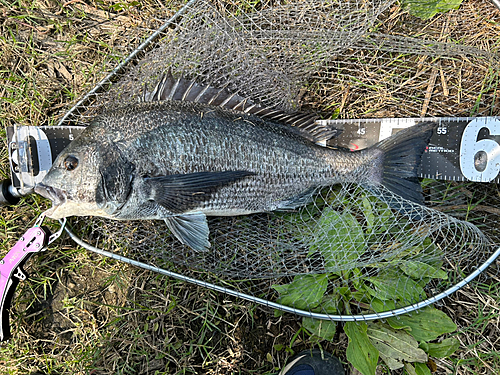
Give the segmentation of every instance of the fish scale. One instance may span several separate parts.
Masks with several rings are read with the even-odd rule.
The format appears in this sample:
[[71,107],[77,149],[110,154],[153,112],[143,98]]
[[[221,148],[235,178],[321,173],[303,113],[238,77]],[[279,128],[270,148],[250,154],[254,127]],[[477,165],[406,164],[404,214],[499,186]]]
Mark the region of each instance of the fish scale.
[[[166,126],[151,131],[160,133],[161,137],[148,133],[142,136],[149,141],[140,142],[141,148],[122,150],[138,157],[138,159],[148,159],[151,155],[149,149],[161,149],[165,143],[183,146],[164,150],[161,159],[154,161],[149,159],[149,163],[157,163],[163,167],[157,171],[157,175],[199,172],[203,171],[244,170],[259,172],[258,176],[247,177],[253,182],[247,184],[247,179],[236,182],[232,185],[223,188],[217,193],[218,198],[226,196],[224,205],[218,207],[208,201],[201,208],[212,210],[226,210],[232,196],[231,208],[242,207],[241,211],[256,210],[260,211],[274,209],[268,202],[274,202],[297,194],[311,186],[325,183],[326,173],[316,171],[325,169],[325,163],[317,155],[323,156],[327,150],[318,146],[303,144],[302,149],[273,151],[277,142],[288,143],[292,140],[285,138],[290,134],[276,135],[265,129],[258,129],[257,136],[244,138],[243,134],[247,134],[257,129],[246,121],[235,122],[232,118],[229,123],[232,127],[222,123],[224,119],[219,120],[219,126],[228,129],[222,134],[217,127],[203,126],[212,119],[206,117],[193,127],[180,125]],[[300,185],[292,176],[301,176]],[[305,147],[312,147],[316,151],[311,151]],[[243,132],[241,128],[250,128]],[[140,174],[141,166],[137,165]]]
[[[207,116],[199,116],[195,111],[192,119],[181,119],[175,124],[168,121],[169,106],[153,105],[147,119],[141,119],[137,126],[149,130],[138,136],[134,144],[121,146],[123,152],[129,152],[162,167],[160,173],[185,173],[198,172],[208,167],[212,170],[241,169],[251,168],[252,165],[267,169],[268,173],[285,175],[288,170],[301,174],[307,178],[314,175],[316,170],[325,170],[325,159],[329,154],[329,150],[313,144],[288,132],[275,132],[273,127],[268,125],[257,127],[246,118],[242,119],[241,114],[235,114],[233,118],[220,117],[214,121]],[[116,122],[123,121],[130,124],[137,120],[133,117],[129,119],[124,116],[119,116]],[[183,163],[178,163],[178,158],[191,158],[196,162],[190,163],[185,159]],[[117,127],[112,122],[106,121],[105,126]],[[161,155],[161,159],[151,160],[157,155]],[[177,167],[168,169],[173,162]],[[282,125],[273,124],[278,130]],[[165,119],[162,119],[161,113],[165,113]],[[165,149],[165,145],[175,146]],[[277,144],[284,145],[277,149]],[[262,148],[256,150],[257,145]],[[349,161],[343,162],[348,165]]]

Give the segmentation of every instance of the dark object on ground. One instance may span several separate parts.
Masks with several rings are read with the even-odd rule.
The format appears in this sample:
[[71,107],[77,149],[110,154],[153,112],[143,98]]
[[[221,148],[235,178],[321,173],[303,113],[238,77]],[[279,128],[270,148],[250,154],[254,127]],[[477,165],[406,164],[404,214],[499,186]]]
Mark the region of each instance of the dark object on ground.
[[279,375],[345,375],[344,369],[339,359],[326,352],[323,352],[318,349],[313,349],[311,350],[306,350],[301,352],[290,360],[288,364],[283,368]]

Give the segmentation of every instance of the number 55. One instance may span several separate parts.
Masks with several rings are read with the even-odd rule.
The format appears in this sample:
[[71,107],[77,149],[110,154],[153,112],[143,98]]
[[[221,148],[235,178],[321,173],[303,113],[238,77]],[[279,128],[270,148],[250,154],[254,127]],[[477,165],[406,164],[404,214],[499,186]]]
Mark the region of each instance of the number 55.
[[447,127],[438,127],[436,131],[438,135],[440,135],[443,134],[441,135],[447,134]]

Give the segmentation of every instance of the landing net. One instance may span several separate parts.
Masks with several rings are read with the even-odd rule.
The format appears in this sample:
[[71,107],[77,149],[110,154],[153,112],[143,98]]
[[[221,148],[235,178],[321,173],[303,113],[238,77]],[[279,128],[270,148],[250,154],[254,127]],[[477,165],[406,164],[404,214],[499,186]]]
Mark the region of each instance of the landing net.
[[[319,118],[344,118],[478,116],[498,115],[499,56],[491,52],[498,32],[488,21],[495,10],[489,2],[476,2],[426,21],[411,16],[392,1],[344,1],[234,2],[191,1],[157,33],[157,38],[131,57],[132,62],[113,74],[64,117],[59,125],[84,124],[105,108],[136,102],[167,71],[203,84],[225,88],[264,106],[318,113]],[[206,253],[197,253],[182,245],[171,235],[163,222],[132,221],[122,222],[91,218],[73,220],[74,228],[80,223],[85,229],[76,234],[92,245],[204,285],[275,307],[305,315],[334,320],[369,319],[410,311],[449,293],[480,272],[500,245],[497,225],[500,214],[500,195],[496,183],[472,183],[424,180],[425,208],[393,195],[389,200],[379,200],[380,195],[391,195],[386,191],[368,191],[351,184],[334,186],[317,191],[313,202],[295,211],[209,219],[211,249]]]

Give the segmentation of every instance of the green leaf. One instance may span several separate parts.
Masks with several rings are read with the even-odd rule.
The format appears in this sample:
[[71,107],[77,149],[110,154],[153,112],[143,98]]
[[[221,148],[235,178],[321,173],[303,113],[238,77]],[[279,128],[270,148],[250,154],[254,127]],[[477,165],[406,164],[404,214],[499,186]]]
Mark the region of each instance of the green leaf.
[[455,338],[448,338],[439,343],[422,343],[420,346],[423,350],[427,352],[430,356],[438,358],[443,358],[451,356],[460,346],[460,342]]
[[381,272],[378,276],[365,278],[374,285],[375,290],[368,288],[368,290],[373,296],[382,300],[399,300],[406,303],[412,303],[419,302],[426,296],[422,287],[409,277],[402,277],[402,275],[393,271],[391,272]]
[[428,264],[418,261],[403,261],[398,267],[407,275],[416,280],[419,280],[423,278],[437,278],[445,280],[447,279],[447,273]]
[[365,196],[362,201],[363,207],[363,211],[367,224],[367,231],[369,234],[372,230],[375,220],[375,215],[374,215],[372,206],[369,199]]
[[402,4],[404,9],[408,10],[411,15],[418,17],[425,20],[430,18],[440,12],[444,12],[448,11],[452,9],[458,9],[463,0],[402,0]]
[[434,340],[444,333],[449,333],[454,331],[458,328],[453,321],[443,312],[433,307],[429,306],[412,313],[412,315],[407,314],[387,319],[387,321],[394,329],[406,329],[418,342],[426,341],[430,341]]
[[350,270],[352,274],[350,281],[353,287],[357,289],[361,288],[365,285],[364,280],[364,279],[366,275],[360,268],[357,267]]
[[376,293],[364,284],[357,290],[352,292],[349,298],[345,298],[345,300],[352,300],[349,302],[353,303],[352,299],[358,302],[359,307],[367,311],[372,312],[384,312],[396,309],[394,300],[380,300],[372,295]]
[[377,197],[371,197],[371,203],[374,215],[373,227],[372,229],[373,233],[380,234],[384,234],[391,230],[392,227],[399,229],[395,225],[397,222],[393,212],[386,203],[381,202]]
[[426,364],[422,363],[415,363],[415,369],[416,375],[432,375],[432,374],[429,368]]
[[330,119],[334,120],[332,119],[337,119],[340,115],[340,108],[336,108],[333,112],[330,118]]
[[332,272],[336,272],[340,270],[344,270],[355,266],[355,262],[364,252],[366,248],[366,244],[363,232],[360,223],[347,210],[341,214],[333,209],[325,209],[320,218],[315,232],[314,239],[310,245],[310,253],[317,251],[321,253],[325,259],[326,267]]
[[375,375],[376,366],[378,362],[379,354],[378,350],[374,347],[367,335],[367,324],[364,322],[345,322],[344,331],[349,339],[346,355],[349,362],[359,371],[364,375]]
[[395,309],[395,305],[394,301],[389,300],[385,301],[375,298],[373,298],[370,302],[370,304],[372,308],[375,312],[384,312]]
[[328,274],[322,274],[320,275],[301,275],[295,276],[292,283],[284,285],[274,285],[272,286],[280,295],[277,302],[284,305],[294,307],[298,309],[311,309],[318,306],[326,291],[328,282]]
[[415,367],[411,364],[407,363],[405,364],[404,365],[405,369],[408,375],[417,375]]
[[315,312],[317,312],[330,314],[334,314],[338,313],[339,298],[340,300],[341,296],[342,295],[337,292],[339,291],[335,289],[334,294],[325,294],[317,307],[312,310]]
[[416,363],[412,364],[406,363],[405,366],[405,370],[407,371],[408,375],[432,375],[431,371],[430,370],[426,364],[422,363]]
[[427,362],[427,355],[423,350],[419,348],[416,340],[403,330],[395,330],[385,324],[379,322],[375,323],[369,322],[367,329],[367,334],[373,344],[379,351],[380,356],[392,371],[403,367],[405,362]]
[[302,321],[302,326],[308,330],[311,333],[316,336],[325,340],[332,341],[334,337],[336,330],[337,323],[329,320],[323,320],[306,317],[304,317]]

